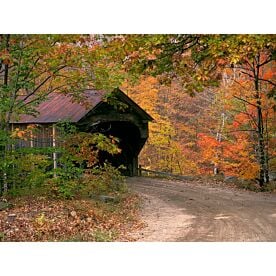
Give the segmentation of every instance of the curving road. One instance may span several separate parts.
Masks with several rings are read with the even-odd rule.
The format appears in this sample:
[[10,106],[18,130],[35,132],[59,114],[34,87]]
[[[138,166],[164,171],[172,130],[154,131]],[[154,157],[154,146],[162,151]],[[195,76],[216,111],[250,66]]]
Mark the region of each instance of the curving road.
[[143,204],[141,212],[142,218],[148,226],[132,235],[139,241],[215,241],[219,242],[224,241],[276,241],[276,195],[274,194],[249,192],[226,187],[214,187],[193,182],[186,182],[167,180],[162,180],[144,177],[134,177],[127,180],[129,187],[143,197]]

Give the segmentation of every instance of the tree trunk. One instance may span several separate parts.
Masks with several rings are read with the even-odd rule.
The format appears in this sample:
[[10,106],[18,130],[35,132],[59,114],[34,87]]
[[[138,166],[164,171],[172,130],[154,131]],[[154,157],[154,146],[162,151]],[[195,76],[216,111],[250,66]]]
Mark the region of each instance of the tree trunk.
[[269,162],[268,164],[269,158],[269,154],[268,150],[269,148],[269,144],[268,127],[267,116],[266,114],[265,125],[265,134],[266,132],[265,137],[265,164],[266,168],[265,173],[265,183],[269,183]]
[[[8,189],[7,169],[7,168],[6,164],[4,164],[3,173],[3,190],[4,194],[7,193]],[[4,67],[4,76],[3,83],[4,87],[6,87],[8,86],[9,70],[9,64],[5,64]],[[8,33],[6,36],[6,43],[5,47],[7,52],[9,52],[10,39],[10,35]],[[5,122],[1,122],[1,126],[4,131],[7,132],[8,130],[8,123],[6,120]],[[7,147],[7,145],[6,144],[3,148],[3,157],[4,163],[5,163]]]
[[222,139],[222,134],[224,130],[225,123],[226,117],[224,112],[222,110],[221,115],[221,119],[216,136],[216,142],[217,140],[219,144],[217,150],[216,148],[216,153],[217,163],[214,164],[213,172],[215,176],[216,175],[220,173],[220,169],[219,162],[221,158],[222,154],[222,149],[221,145]]
[[259,80],[259,63],[260,59],[259,55],[256,59],[256,70],[254,73],[255,81],[254,79],[255,85],[256,96],[257,102],[257,123],[258,143],[258,155],[260,168],[259,171],[259,183],[261,187],[264,187],[265,182],[265,178],[266,174],[268,177],[268,171],[266,165],[265,149],[264,136],[264,126],[262,110],[262,105],[260,93]]
[[263,187],[265,182],[264,179],[266,173],[265,154],[264,140],[263,125],[262,112],[261,103],[259,99],[257,102],[257,124],[258,128],[257,133],[258,131],[258,143],[259,161],[260,166],[259,175],[259,183],[261,187]]

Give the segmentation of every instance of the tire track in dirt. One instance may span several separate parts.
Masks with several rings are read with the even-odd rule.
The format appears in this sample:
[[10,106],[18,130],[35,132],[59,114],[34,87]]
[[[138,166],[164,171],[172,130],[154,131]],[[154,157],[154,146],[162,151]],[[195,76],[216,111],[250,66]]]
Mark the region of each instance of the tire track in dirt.
[[128,181],[130,188],[139,193],[144,199],[144,204],[142,210],[142,216],[148,226],[144,229],[134,234],[138,241],[276,241],[276,196],[274,195],[229,189],[225,188],[216,188],[196,183],[146,178],[129,178]]

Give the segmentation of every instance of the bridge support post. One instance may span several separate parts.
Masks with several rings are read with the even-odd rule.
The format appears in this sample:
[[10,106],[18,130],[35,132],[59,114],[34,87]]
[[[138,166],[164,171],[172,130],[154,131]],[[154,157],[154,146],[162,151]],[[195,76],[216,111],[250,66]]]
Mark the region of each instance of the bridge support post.
[[138,176],[142,176],[142,166],[140,164],[138,167]]

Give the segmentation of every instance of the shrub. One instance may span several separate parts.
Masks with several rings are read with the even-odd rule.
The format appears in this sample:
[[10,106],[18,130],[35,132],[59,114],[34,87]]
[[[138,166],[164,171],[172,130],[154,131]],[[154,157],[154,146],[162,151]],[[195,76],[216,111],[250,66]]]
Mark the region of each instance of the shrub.
[[83,188],[88,195],[96,195],[103,194],[105,195],[110,194],[114,194],[123,193],[127,192],[127,187],[125,181],[125,177],[120,174],[120,168],[115,168],[108,163],[104,163],[104,165],[93,168],[86,175],[83,180]]
[[55,178],[49,179],[44,183],[44,188],[45,189],[41,190],[44,194],[46,196],[54,197],[55,198],[68,199],[72,199],[77,197],[81,195],[81,186],[77,180],[65,180],[59,177]]
[[[65,199],[72,199],[83,195],[122,192],[126,189],[123,178],[117,169],[108,164],[101,166],[95,166],[98,162],[98,155],[99,151],[105,151],[110,154],[118,154],[120,150],[117,145],[117,139],[113,137],[108,137],[100,133],[91,133],[79,132],[74,125],[67,123],[61,123],[57,126],[58,132],[58,147],[54,148],[22,148],[16,149],[14,141],[5,152],[4,161],[0,163],[0,173],[5,176],[5,191],[8,187],[8,193],[15,196],[20,195],[26,195],[30,194],[52,196]],[[52,155],[55,151],[58,156],[58,168],[53,169]],[[24,135],[20,135],[20,139],[23,139],[28,131],[24,131]]]
[[88,170],[80,176],[76,177],[69,177],[67,173],[63,174],[58,173],[56,178],[49,179],[45,182],[44,187],[44,194],[53,197],[65,199],[70,199],[90,196],[93,195],[106,195],[111,194],[113,195],[126,192],[127,188],[124,177],[120,173],[119,169],[113,167],[109,164],[105,164],[101,167],[97,167]]
[[34,191],[38,191],[43,185],[43,184],[48,177],[47,172],[49,166],[51,162],[49,156],[41,154],[27,153],[25,154],[17,152],[9,155],[6,159],[9,163],[8,169],[6,170],[7,174],[7,180],[9,189],[8,192],[9,195],[24,195],[30,193],[34,193]]

